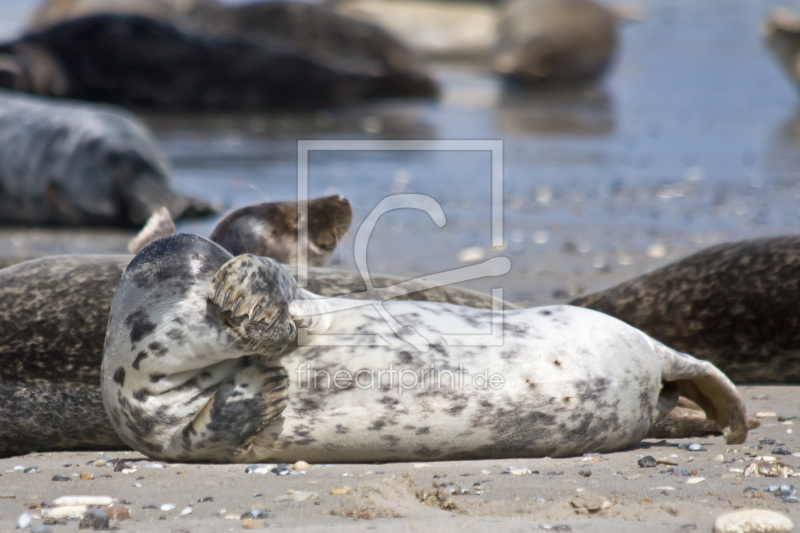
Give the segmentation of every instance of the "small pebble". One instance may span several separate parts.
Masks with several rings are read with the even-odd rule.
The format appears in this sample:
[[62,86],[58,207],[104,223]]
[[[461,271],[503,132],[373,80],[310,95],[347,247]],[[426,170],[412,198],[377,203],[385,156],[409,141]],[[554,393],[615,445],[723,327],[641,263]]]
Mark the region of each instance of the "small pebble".
[[70,481],[72,480],[68,477],[67,477],[57,474],[53,476],[51,480],[54,481]]
[[187,507],[183,509],[182,509],[180,513],[181,516],[185,516],[191,514],[193,511],[192,507]]
[[683,443],[679,444],[678,448],[683,450],[694,451],[692,452],[701,451],[707,451],[706,447],[701,444],[697,443]]
[[349,487],[343,486],[342,487],[338,487],[330,489],[329,494],[334,495],[341,495],[346,494],[350,491]]
[[309,468],[309,464],[305,461],[300,460],[295,463],[294,462],[293,469],[296,470],[306,470]]
[[151,510],[157,510],[158,508],[155,504],[151,503],[143,505],[142,509]]
[[163,511],[169,511],[174,510],[176,506],[173,504],[169,503],[165,503],[160,506],[160,510]]
[[271,469],[275,467],[275,465],[258,465],[254,464],[248,466],[245,471],[246,474],[265,474],[270,473]]
[[787,446],[782,445],[773,449],[771,453],[774,455],[791,455],[791,453]]
[[34,473],[34,474],[39,472],[39,471],[38,467],[34,467],[36,466],[32,467],[26,468],[23,470],[24,473],[29,474]]
[[685,483],[692,485],[700,483],[706,480],[705,479],[704,477],[691,477],[685,481],[687,482]]
[[653,468],[657,466],[657,462],[655,458],[651,456],[646,456],[640,459],[639,459],[637,463],[639,467],[644,468]]
[[240,519],[244,520],[246,519],[257,520],[261,520],[269,518],[269,514],[265,510],[257,508],[254,508],[249,511],[241,515]]
[[27,513],[22,513],[18,518],[16,525],[16,529],[25,529],[31,527],[32,523],[31,516]]
[[787,517],[779,513],[773,511],[758,509],[752,509],[733,512],[724,514],[718,517],[714,524],[714,533],[789,533],[793,528],[793,522]]
[[525,468],[508,467],[507,474],[519,476],[526,475],[528,475],[532,473],[529,469]]
[[105,512],[97,510],[92,510],[85,514],[78,527],[79,529],[108,530],[109,528],[109,519]]
[[129,509],[124,506],[118,505],[105,509],[106,514],[110,520],[122,521],[130,518],[130,513]]
[[283,476],[287,475],[291,472],[290,471],[287,465],[283,464],[278,464],[275,468],[271,469],[271,472],[279,476]]
[[93,480],[94,478],[94,474],[87,472],[82,472],[80,475],[80,479],[83,481]]

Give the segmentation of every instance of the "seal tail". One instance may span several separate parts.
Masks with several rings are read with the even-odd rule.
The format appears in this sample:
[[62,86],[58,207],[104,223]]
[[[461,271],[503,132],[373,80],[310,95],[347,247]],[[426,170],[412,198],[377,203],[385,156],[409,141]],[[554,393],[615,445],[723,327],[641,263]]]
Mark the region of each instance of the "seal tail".
[[710,363],[676,351],[648,337],[649,340],[662,363],[662,380],[681,395],[699,405],[705,412],[708,419],[717,423],[722,430],[727,443],[732,444],[743,443],[747,437],[748,427],[745,405],[735,387],[728,377]]

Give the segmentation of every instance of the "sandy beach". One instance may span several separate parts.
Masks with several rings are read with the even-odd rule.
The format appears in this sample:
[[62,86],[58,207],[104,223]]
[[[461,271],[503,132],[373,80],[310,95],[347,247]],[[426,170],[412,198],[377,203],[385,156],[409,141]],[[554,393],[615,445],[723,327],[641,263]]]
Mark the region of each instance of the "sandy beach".
[[[565,531],[674,532],[711,531],[716,516],[739,509],[770,509],[787,515],[797,524],[800,520],[800,504],[792,496],[796,479],[751,475],[753,470],[770,473],[800,471],[800,438],[797,426],[800,387],[742,386],[750,417],[759,417],[760,425],[743,445],[728,446],[720,436],[682,440],[646,440],[634,449],[607,454],[557,459],[547,458],[423,463],[310,465],[299,471],[291,465],[209,465],[161,463],[129,451],[32,454],[0,460],[0,531],[13,530],[21,514],[28,513],[35,527],[47,523],[45,517],[57,498],[76,495],[107,496],[131,513],[128,519],[111,521],[109,525],[123,531],[191,532],[275,528],[315,531],[454,531]],[[77,531],[78,519],[51,519],[55,531]],[[655,467],[639,466],[644,457],[653,457]]]

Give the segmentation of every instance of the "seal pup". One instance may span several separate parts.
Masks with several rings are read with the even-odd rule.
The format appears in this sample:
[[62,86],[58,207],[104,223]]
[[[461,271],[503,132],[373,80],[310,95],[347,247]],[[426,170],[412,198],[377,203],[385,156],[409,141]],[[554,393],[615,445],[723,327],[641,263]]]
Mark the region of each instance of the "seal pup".
[[664,343],[712,362],[736,383],[800,383],[800,323],[796,311],[798,305],[796,295],[800,289],[800,236],[784,236],[725,243],[705,249],[676,262],[606,290],[576,298],[570,304],[594,309],[619,318]]
[[[745,407],[733,384],[713,365],[672,350],[613,317],[583,308],[556,306],[509,311],[479,310],[440,303],[360,301],[321,298],[300,288],[290,274],[273,260],[245,254],[234,258],[219,246],[197,236],[175,235],[149,245],[129,263],[114,296],[103,355],[101,388],[104,405],[113,425],[125,443],[156,459],[176,461],[236,462],[309,460],[331,462],[433,460],[575,455],[620,450],[636,445],[658,418],[672,408],[681,394],[698,403],[725,431],[727,443],[743,443],[747,433]],[[438,370],[461,375],[467,387],[449,379],[426,381],[426,373]],[[392,367],[401,375],[414,375],[418,381],[405,392],[402,379],[392,380]],[[360,372],[372,373],[367,387],[357,380]],[[321,372],[332,379],[311,383]]]
[[168,165],[147,128],[135,117],[119,109],[25,96],[0,89],[0,224],[81,226],[100,225],[107,226],[140,227],[154,211],[164,206],[173,218],[211,215],[219,209],[209,204],[175,192]]
[[[0,456],[49,449],[99,449],[124,446],[111,427],[102,408],[99,386],[99,375],[105,331],[114,290],[132,255],[64,255],[37,259],[0,270],[0,421]],[[236,251],[270,254],[283,261],[292,260],[291,246],[297,248],[296,201],[263,204],[261,209],[244,208],[228,214],[213,232],[215,238],[231,243]],[[324,264],[350,223],[352,212],[349,202],[340,195],[310,200],[304,211],[308,213],[310,248],[320,250],[317,254],[309,254],[309,261],[316,265]],[[247,242],[234,239],[231,232],[244,231],[249,227],[258,227],[270,236],[269,240]]]
[[510,0],[501,7],[498,26],[498,37],[492,64],[495,71],[514,84],[535,87],[559,85],[580,85],[595,82],[607,73],[618,50],[617,15],[610,9],[589,0]]

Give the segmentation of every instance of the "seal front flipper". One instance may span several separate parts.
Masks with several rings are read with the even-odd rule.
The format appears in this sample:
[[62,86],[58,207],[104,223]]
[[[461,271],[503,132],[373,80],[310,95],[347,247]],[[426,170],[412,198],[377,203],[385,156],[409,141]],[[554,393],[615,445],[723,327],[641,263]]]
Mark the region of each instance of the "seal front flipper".
[[704,410],[708,419],[717,423],[722,430],[728,444],[739,444],[745,441],[748,431],[748,424],[745,406],[733,383],[718,369],[709,362],[696,359],[690,355],[678,352],[656,341],[652,340],[654,350],[658,355],[662,363],[662,379],[665,383],[665,390],[672,390],[694,402]]
[[163,449],[163,458],[182,461],[245,462],[264,458],[265,452],[281,432],[282,414],[287,404],[288,375],[283,367],[271,365],[264,358],[253,356],[241,359],[242,369],[232,377],[220,384],[205,404],[182,430],[176,433],[171,442]]
[[278,355],[296,338],[296,327],[289,314],[289,303],[297,297],[300,290],[294,278],[274,260],[248,254],[235,257],[227,262],[217,271],[209,287],[208,296],[210,303],[218,307],[222,312],[224,321],[230,334],[240,338],[247,346],[248,351],[268,355]]

